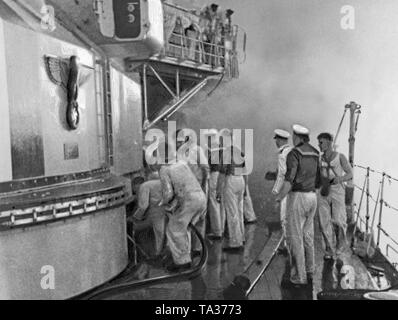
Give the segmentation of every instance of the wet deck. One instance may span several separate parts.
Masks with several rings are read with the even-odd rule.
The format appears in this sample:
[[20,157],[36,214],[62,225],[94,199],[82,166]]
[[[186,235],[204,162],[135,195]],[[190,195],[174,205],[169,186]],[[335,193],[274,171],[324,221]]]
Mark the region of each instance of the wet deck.
[[[232,254],[223,252],[224,241],[212,241],[206,238],[206,243],[208,250],[208,260],[200,276],[192,279],[182,280],[177,282],[156,284],[151,286],[130,291],[114,294],[104,299],[117,300],[140,300],[144,299],[148,300],[217,300],[224,299],[223,293],[224,289],[228,287],[236,276],[245,272],[259,256],[270,238],[272,232],[279,232],[276,230],[272,231],[263,223],[259,223],[246,225],[246,240],[244,252],[237,254]],[[131,274],[131,280],[138,277],[143,279],[168,275],[162,267],[147,263],[142,263],[138,271]],[[126,277],[124,281],[129,280]]]
[[[225,290],[229,287],[236,276],[244,274],[252,282],[257,281],[247,298],[251,300],[306,300],[317,299],[318,293],[339,288],[342,276],[340,272],[342,265],[352,266],[355,271],[355,289],[361,289],[376,290],[377,286],[367,269],[360,259],[349,250],[341,256],[341,260],[337,262],[327,262],[323,260],[322,238],[319,228],[319,221],[315,219],[315,247],[316,269],[314,277],[313,286],[298,290],[284,285],[288,281],[290,269],[288,257],[280,254],[274,254],[280,242],[281,234],[278,214],[270,196],[266,196],[265,200],[256,199],[261,194],[253,192],[253,201],[255,205],[259,223],[246,225],[246,241],[244,251],[239,254],[225,253],[222,249],[226,241],[212,241],[206,238],[206,245],[209,253],[207,262],[201,274],[193,279],[182,278],[171,282],[155,284],[131,290],[118,291],[96,298],[111,300],[214,300],[231,299],[230,295],[225,297]],[[138,267],[124,273],[123,278],[112,281],[110,285],[168,275],[163,266],[152,262],[143,262]],[[148,256],[152,249],[146,248]],[[194,263],[197,263],[199,258],[195,258]],[[147,242],[144,237],[141,242]],[[243,294],[239,296],[245,298]]]
[[[352,253],[351,249],[347,249],[340,258],[340,261],[325,261],[323,258],[322,237],[317,219],[315,219],[315,260],[316,264],[313,285],[298,289],[286,286],[289,280],[290,269],[288,255],[276,254],[271,263],[250,296],[250,300],[312,300],[317,299],[319,293],[341,289],[342,274],[340,273],[342,265],[347,265],[352,266],[355,271],[355,283],[354,288],[361,290],[378,290],[378,287],[360,258]],[[353,235],[349,234],[349,238]]]

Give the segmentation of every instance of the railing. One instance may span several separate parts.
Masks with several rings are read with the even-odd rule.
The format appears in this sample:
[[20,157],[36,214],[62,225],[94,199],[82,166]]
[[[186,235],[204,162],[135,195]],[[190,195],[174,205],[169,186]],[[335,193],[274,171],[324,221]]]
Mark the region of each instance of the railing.
[[[196,35],[185,34],[185,30],[176,28],[171,34],[163,50],[157,57],[171,57],[177,59],[181,62],[191,62],[197,65],[195,67],[205,66],[209,69],[222,73],[229,77],[236,78],[240,75],[238,65],[245,61],[246,33],[240,26],[234,25],[231,31],[218,34],[206,34],[202,32],[196,31]],[[243,53],[244,59],[239,60],[241,51]]]
[[164,55],[178,58],[184,60],[190,60],[197,63],[210,65],[213,67],[225,67],[226,52],[225,45],[221,44],[216,44],[204,41],[200,38],[196,38],[190,37],[180,34],[173,32],[168,42],[165,47]]
[[[372,168],[359,165],[355,165],[356,168],[366,170],[365,179],[362,187],[355,185],[356,188],[362,192],[361,197],[357,212],[356,229],[359,222],[359,227],[366,235],[370,234],[368,241],[368,251],[371,242],[374,237],[375,230],[374,225],[376,218],[377,211],[378,211],[377,236],[376,246],[380,249],[380,245],[381,233],[391,242],[387,244],[385,255],[389,258],[389,250],[391,250],[398,254],[398,251],[391,243],[398,247],[398,241],[393,238],[383,227],[383,209],[386,208],[398,213],[398,209],[394,206],[390,205],[384,198],[384,189],[386,180],[398,182],[398,179],[384,172],[372,169]],[[378,194],[376,198],[370,194],[370,176],[371,172],[382,176],[379,183]],[[365,194],[366,196],[366,205],[365,220],[360,216],[361,212],[362,202]],[[371,218],[370,207],[370,201],[374,202],[374,208],[373,215]],[[393,266],[397,268],[398,263],[394,261],[390,261]],[[370,220],[372,221],[370,225]]]

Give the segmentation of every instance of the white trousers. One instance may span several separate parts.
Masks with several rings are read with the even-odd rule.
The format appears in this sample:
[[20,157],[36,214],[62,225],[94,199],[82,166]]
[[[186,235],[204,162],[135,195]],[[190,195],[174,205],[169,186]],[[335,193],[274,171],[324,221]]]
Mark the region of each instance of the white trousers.
[[165,239],[165,234],[166,216],[166,212],[163,207],[150,207],[148,210],[148,218],[151,222],[153,230],[155,241],[155,255],[159,255],[162,251]]
[[290,278],[291,282],[298,284],[307,284],[307,273],[314,273],[315,265],[314,238],[314,218],[317,207],[317,196],[315,192],[309,192],[305,193],[301,192],[290,192],[287,197],[286,222],[286,238],[289,250],[291,271]]
[[253,222],[257,220],[257,218],[253,208],[252,200],[250,194],[249,190],[249,186],[247,184],[246,191],[246,197],[244,197],[244,220],[248,222]]
[[179,200],[178,206],[175,212],[169,215],[169,221],[166,229],[167,243],[172,255],[174,263],[178,265],[186,264],[191,262],[191,234],[187,227],[191,223],[196,225],[206,209],[206,195],[201,191],[195,192],[186,194],[184,198]]
[[211,233],[216,236],[223,236],[224,232],[225,224],[225,211],[221,210],[221,206],[217,199],[217,183],[219,175],[219,172],[212,172],[210,176],[209,185],[209,191],[208,212],[210,221],[210,225]]
[[287,197],[285,197],[280,203],[280,217],[282,230],[284,238],[286,239],[286,211],[287,201]]
[[[205,192],[206,203],[205,208],[198,218],[194,225],[201,235],[203,239],[205,239],[206,231],[206,218],[208,210],[207,208],[208,204],[208,202],[209,186],[207,185]],[[191,231],[192,247],[193,250],[201,250],[201,246],[199,240],[193,231]]]
[[225,211],[228,229],[229,237],[229,247],[239,247],[243,245],[245,232],[244,231],[243,199],[243,197],[245,186],[244,180],[242,176],[234,176],[230,175],[226,176],[223,195],[223,204]]
[[326,197],[319,195],[319,215],[321,231],[323,236],[326,254],[332,255],[336,253],[339,254],[346,246],[347,217],[345,201],[345,189],[340,185],[335,186],[331,186],[329,195]]

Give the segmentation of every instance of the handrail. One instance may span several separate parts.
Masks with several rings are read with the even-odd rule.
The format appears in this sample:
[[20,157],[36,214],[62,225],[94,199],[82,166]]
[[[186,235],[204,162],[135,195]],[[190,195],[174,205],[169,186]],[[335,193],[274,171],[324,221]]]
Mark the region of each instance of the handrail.
[[[394,244],[398,246],[398,242],[389,235],[382,227],[383,207],[386,207],[395,211],[398,212],[398,208],[394,207],[386,202],[384,199],[384,193],[385,179],[387,178],[391,184],[391,180],[398,182],[398,178],[395,178],[383,171],[376,170],[369,167],[362,166],[354,163],[353,152],[353,143],[355,140],[355,134],[358,127],[359,115],[360,117],[362,107],[354,102],[346,105],[342,118],[339,124],[333,146],[334,146],[339,135],[347,110],[350,110],[351,119],[350,120],[350,136],[349,140],[350,144],[350,164],[354,167],[366,170],[364,183],[362,188],[354,183],[354,187],[362,191],[354,229],[354,239],[357,228],[365,232],[365,241],[368,234],[370,235],[368,240],[366,252],[368,255],[372,239],[374,237],[376,213],[379,205],[378,223],[376,227],[377,231],[377,238],[376,247],[380,249],[380,237],[382,233],[391,240]],[[380,174],[382,177],[379,186],[377,197],[376,200],[370,193],[370,172]],[[366,209],[365,222],[360,215],[363,198],[366,193]],[[369,229],[370,210],[369,200],[372,200],[375,204],[371,225]],[[387,245],[386,250],[387,257],[389,248],[396,250],[390,246],[392,245]],[[365,225],[365,230],[362,229],[363,222]],[[353,204],[354,208],[357,204]],[[355,240],[353,239],[352,246]],[[355,120],[355,114],[357,115]]]
[[[384,206],[397,212],[398,212],[398,208],[395,207],[391,205],[387,202],[384,199],[383,202]],[[369,199],[373,201],[375,203],[376,201],[372,195],[370,193],[369,195]],[[355,184],[354,183],[354,187],[361,191],[363,190],[362,188]]]
[[[206,45],[219,47],[220,48],[225,48],[225,45],[213,43],[204,42],[203,40],[196,38],[194,38],[187,36],[174,32],[170,35],[177,37],[179,37],[193,41],[201,42],[206,44]],[[224,37],[221,37],[221,40],[224,40]],[[170,44],[170,42],[167,43]]]
[[393,180],[397,182],[398,182],[398,178],[395,178],[385,172],[384,172],[370,168],[371,167],[366,167],[359,165],[355,165],[355,167],[365,170],[368,170],[368,168],[370,172],[375,173],[382,175],[383,175],[389,179],[389,180]]
[[[225,64],[225,60],[226,48],[224,44],[220,44],[209,42],[204,42],[200,35],[198,38],[192,38],[176,32],[173,32],[164,48],[164,52],[165,56],[170,55],[193,61],[200,63],[209,64],[213,64],[212,61],[218,66]],[[192,47],[188,45],[188,40],[195,45]],[[173,49],[180,51],[181,52],[174,52]],[[220,38],[222,43],[224,38]],[[204,50],[206,46],[207,50]]]
[[[389,204],[383,199],[383,195],[380,196],[381,190],[383,186],[385,178],[390,176],[383,172],[379,172],[375,170],[368,167],[359,166],[358,164],[354,166],[367,170],[365,182],[369,180],[368,176],[369,172],[379,173],[382,174],[382,180],[380,181],[380,185],[378,193],[377,199],[373,199],[375,198],[363,188],[362,188],[355,184],[353,186],[367,194],[367,199],[372,200],[375,205],[374,213],[372,221],[371,232],[375,231],[374,230],[374,221],[377,208],[378,204],[380,205],[379,211],[380,209],[380,213],[383,205],[388,208],[398,212],[398,209],[394,207]],[[379,222],[376,228],[378,230],[377,243],[377,247],[380,248],[380,234],[382,233],[392,242],[398,247],[398,241],[393,238],[382,226],[381,212],[379,218]],[[389,244],[387,244],[386,249],[386,255],[388,258],[388,250],[390,249],[397,253],[398,253],[398,250],[397,250]],[[360,223],[365,223],[361,216],[359,210],[357,220],[359,219]],[[367,248],[367,253],[370,245],[371,237],[370,236],[369,241]],[[357,222],[356,225],[357,228]]]
[[[216,57],[221,59],[225,59],[226,58],[222,55],[219,55],[206,52],[205,53],[208,56]],[[168,45],[169,47],[182,48],[180,45],[175,44],[171,44],[169,43]],[[203,52],[200,50],[194,49],[196,50],[192,50],[196,53],[200,53],[202,54]],[[197,61],[197,59],[191,59],[188,57],[186,58],[189,60]],[[167,50],[166,49],[166,53],[174,53]],[[182,47],[186,50],[187,50],[190,48]]]

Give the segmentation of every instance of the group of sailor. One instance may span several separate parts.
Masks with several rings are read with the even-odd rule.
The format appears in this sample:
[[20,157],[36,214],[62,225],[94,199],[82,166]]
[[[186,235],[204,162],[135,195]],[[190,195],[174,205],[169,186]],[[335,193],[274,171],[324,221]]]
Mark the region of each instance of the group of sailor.
[[232,25],[232,16],[234,12],[232,9],[220,10],[218,5],[214,3],[208,6],[207,6],[201,10],[200,15],[201,19],[200,24],[203,31],[204,50],[209,54],[206,57],[206,62],[213,65],[221,63],[223,66],[227,62],[222,59],[218,61],[220,55],[225,55],[225,52],[220,52],[220,48],[224,46],[226,38],[231,39],[233,30]]
[[[244,169],[244,162],[237,163],[235,159],[244,157],[243,152],[234,143],[231,130],[225,128],[219,132],[214,129],[209,133],[217,138],[204,150],[201,146],[191,144],[186,148],[186,143],[191,140],[189,134],[181,133],[185,140],[176,140],[179,157],[168,159],[167,164],[149,166],[150,172],[148,180],[140,186],[138,196],[138,209],[135,215],[136,219],[149,219],[152,224],[155,237],[155,255],[160,258],[167,252],[171,253],[172,263],[166,266],[171,273],[190,269],[193,257],[200,255],[201,247],[196,236],[192,234],[189,225],[194,225],[203,238],[207,237],[214,241],[222,240],[226,233],[228,234],[224,251],[231,253],[240,253],[245,245],[245,224],[257,221],[248,187],[248,177]],[[301,125],[293,125],[292,147],[289,143],[290,133],[280,129],[275,130],[274,140],[278,149],[278,172],[267,172],[266,179],[275,181],[272,192],[280,206],[281,223],[284,235],[285,247],[290,257],[290,280],[293,285],[306,285],[312,281],[315,270],[314,229],[314,220],[318,208],[320,227],[324,239],[325,259],[337,259],[347,248],[346,234],[347,228],[347,218],[345,200],[345,184],[353,179],[352,168],[344,155],[334,150],[333,137],[330,133],[322,133],[318,135],[319,151],[310,144],[310,131]],[[208,219],[210,228],[206,234],[206,223]]]
[[315,268],[314,233],[314,219],[318,208],[320,227],[323,238],[325,253],[324,258],[328,260],[339,258],[347,248],[346,234],[347,228],[347,219],[345,199],[345,183],[353,179],[352,168],[344,155],[334,150],[333,137],[330,133],[322,133],[317,136],[320,152],[310,144],[310,133],[308,129],[300,125],[293,125],[293,146],[289,145],[290,133],[284,130],[276,129],[274,139],[279,152],[278,157],[278,172],[267,172],[266,180],[276,180],[272,192],[276,197],[276,201],[280,203],[280,213],[286,248],[290,258],[290,283],[294,286],[300,286],[312,284]]
[[200,15],[202,19],[201,24],[204,30],[206,35],[210,38],[214,37],[219,36],[223,37],[228,34],[232,31],[232,16],[234,12],[231,8],[224,11],[219,8],[219,5],[213,3],[210,5],[206,6],[201,10]]
[[[213,128],[209,133],[212,143],[206,146],[207,150],[196,144],[191,144],[186,148],[188,142],[193,141],[188,133],[183,130],[175,132],[177,153],[174,159],[167,159],[165,164],[148,165],[149,171],[147,180],[140,185],[138,193],[138,208],[134,215],[135,220],[149,220],[152,225],[155,241],[155,260],[168,261],[164,258],[171,254],[171,261],[165,265],[169,272],[180,272],[191,268],[193,258],[201,254],[201,246],[198,238],[193,233],[189,225],[192,225],[197,229],[203,238],[207,237],[213,241],[221,241],[227,232],[229,237],[224,251],[232,254],[242,252],[245,241],[245,223],[253,223],[257,221],[250,196],[247,177],[244,173],[244,163],[236,163],[234,154],[242,155],[242,151],[233,143],[232,132],[228,129],[224,129],[219,132]],[[209,229],[206,233],[206,224],[209,220]],[[186,140],[178,140],[181,135]],[[220,145],[220,137],[226,137],[222,141]]]

